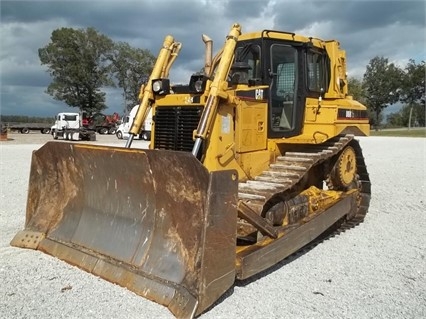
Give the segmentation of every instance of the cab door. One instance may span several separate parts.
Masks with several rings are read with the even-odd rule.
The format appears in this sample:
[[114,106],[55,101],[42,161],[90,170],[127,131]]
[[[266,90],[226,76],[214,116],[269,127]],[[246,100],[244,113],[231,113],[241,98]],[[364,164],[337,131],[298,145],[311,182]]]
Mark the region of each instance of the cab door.
[[269,118],[268,137],[273,138],[278,138],[294,136],[301,133],[306,98],[306,94],[303,88],[303,73],[299,71],[302,66],[299,56],[299,52],[297,48],[286,44],[272,44],[270,47],[270,73],[271,77],[269,107]]

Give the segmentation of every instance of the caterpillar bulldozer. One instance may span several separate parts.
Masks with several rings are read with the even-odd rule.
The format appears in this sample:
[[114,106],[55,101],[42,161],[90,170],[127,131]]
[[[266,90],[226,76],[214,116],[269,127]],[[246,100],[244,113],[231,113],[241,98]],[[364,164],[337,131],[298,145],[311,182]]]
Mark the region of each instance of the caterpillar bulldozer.
[[[214,304],[234,283],[260,273],[328,233],[346,230],[363,221],[368,209],[371,193],[370,180],[359,143],[354,136],[368,136],[369,130],[366,108],[348,95],[345,52],[335,40],[326,41],[286,32],[267,30],[242,34],[240,24],[233,24],[222,47],[214,57],[212,40],[206,35],[201,36],[205,46],[204,71],[192,75],[186,84],[174,85],[170,83],[169,72],[182,47],[171,35],[166,36],[146,85],[141,87],[140,104],[125,145],[118,147],[73,143],[49,142],[33,153],[30,174],[25,229],[17,233],[11,242],[13,246],[40,250],[166,306],[177,318],[191,318],[201,314]],[[132,148],[133,137],[138,135],[150,110],[154,116],[149,149]]]

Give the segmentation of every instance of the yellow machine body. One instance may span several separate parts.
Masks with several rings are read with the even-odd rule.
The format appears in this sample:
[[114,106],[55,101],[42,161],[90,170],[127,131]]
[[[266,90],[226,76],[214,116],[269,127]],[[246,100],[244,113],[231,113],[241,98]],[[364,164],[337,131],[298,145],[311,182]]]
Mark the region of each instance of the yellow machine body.
[[[241,26],[234,23],[221,50],[213,58],[211,40],[203,35],[206,46],[205,74],[194,74],[187,85],[171,85],[167,74],[183,46],[171,36],[166,36],[149,80],[141,89],[141,101],[125,147],[108,147],[75,143],[49,142],[33,154],[30,177],[25,229],[17,233],[11,244],[15,246],[41,250],[166,306],[176,317],[191,318],[202,313],[232,286],[236,279],[245,279],[270,267],[313,241],[326,232],[344,230],[363,221],[368,209],[370,197],[370,181],[360,146],[354,136],[370,134],[366,108],[347,95],[346,57],[338,42],[308,38],[291,33],[268,30],[241,35]],[[131,148],[133,137],[138,134],[150,109],[153,115],[150,149],[144,150]]]

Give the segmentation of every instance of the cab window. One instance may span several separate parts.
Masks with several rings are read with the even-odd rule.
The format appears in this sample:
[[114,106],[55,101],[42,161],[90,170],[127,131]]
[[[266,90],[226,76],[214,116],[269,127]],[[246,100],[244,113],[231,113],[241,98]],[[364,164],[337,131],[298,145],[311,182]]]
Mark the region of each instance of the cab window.
[[307,85],[309,91],[316,92],[320,93],[326,90],[327,75],[326,72],[326,62],[323,54],[313,51],[307,51]]

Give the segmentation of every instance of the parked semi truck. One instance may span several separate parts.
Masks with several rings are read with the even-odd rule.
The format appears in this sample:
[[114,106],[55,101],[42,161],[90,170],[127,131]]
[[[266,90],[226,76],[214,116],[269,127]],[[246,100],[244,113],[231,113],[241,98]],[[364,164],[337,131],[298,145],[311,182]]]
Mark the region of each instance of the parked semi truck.
[[55,120],[55,124],[51,128],[51,133],[54,139],[62,138],[66,140],[77,140],[96,141],[96,132],[83,126],[82,121],[82,115],[79,113],[70,113],[64,112],[62,113],[58,113]]
[[[127,139],[129,136],[129,131],[133,123],[134,119],[140,105],[135,105],[132,109],[128,115],[123,117],[121,123],[118,127],[116,131],[116,135],[118,139]],[[147,140],[151,140],[152,118],[152,112],[150,111],[147,117],[142,126],[142,128],[138,136],[140,139]]]

